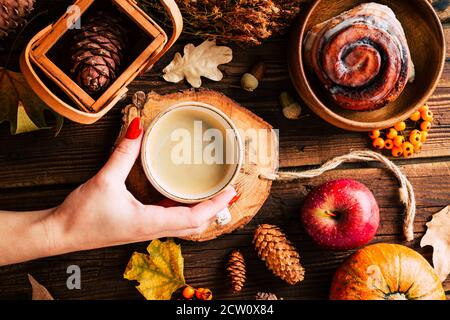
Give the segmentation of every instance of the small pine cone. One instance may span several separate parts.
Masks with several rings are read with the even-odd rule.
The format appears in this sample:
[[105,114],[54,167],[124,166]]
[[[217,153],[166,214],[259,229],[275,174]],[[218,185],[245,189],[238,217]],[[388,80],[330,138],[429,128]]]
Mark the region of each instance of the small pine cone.
[[295,248],[285,235],[277,226],[265,224],[261,224],[255,232],[253,241],[259,257],[265,262],[267,267],[277,276],[291,285],[298,283],[304,279],[304,269],[300,263],[300,257]]
[[20,27],[23,26],[26,21],[27,16],[29,15],[34,8],[34,0],[0,0],[0,40],[7,38],[8,34],[16,30]]
[[117,78],[123,58],[123,51],[126,46],[126,32],[123,26],[123,22],[121,18],[107,13],[99,13],[86,21],[80,30],[75,33],[72,46],[72,67],[71,71],[78,85],[88,93],[95,96],[105,91],[113,81]]
[[235,250],[231,252],[226,268],[228,275],[230,279],[232,288],[235,293],[239,293],[242,289],[245,283],[246,279],[246,267],[244,258],[242,254],[239,250]]
[[283,298],[278,298],[275,294],[271,293],[262,292],[258,292],[256,295],[256,300],[283,300]]

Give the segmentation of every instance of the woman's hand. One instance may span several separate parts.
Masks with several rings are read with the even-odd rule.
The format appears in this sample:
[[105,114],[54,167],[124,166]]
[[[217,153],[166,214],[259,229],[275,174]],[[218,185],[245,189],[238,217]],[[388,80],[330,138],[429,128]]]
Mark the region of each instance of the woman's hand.
[[58,207],[49,223],[55,225],[48,228],[55,231],[50,242],[52,247],[58,249],[58,241],[65,243],[65,251],[88,249],[149,240],[164,237],[180,237],[203,232],[212,222],[218,212],[225,208],[235,195],[235,190],[228,189],[216,198],[192,207],[178,207],[166,208],[152,205],[148,206],[142,204],[126,189],[125,181],[139,154],[143,133],[140,119],[136,118],[131,123],[125,138],[117,147],[107,163],[94,177],[70,194],[63,204]]
[[[95,176],[70,194],[62,204],[56,208],[40,212],[28,213],[34,219],[27,219],[33,226],[34,233],[17,235],[12,234],[7,236],[12,237],[17,236],[40,239],[27,239],[32,242],[37,241],[43,242],[34,256],[30,253],[17,257],[0,259],[0,265],[27,260],[44,256],[117,245],[154,239],[162,237],[181,237],[202,232],[212,223],[217,213],[227,207],[236,194],[233,188],[229,188],[215,198],[192,207],[174,207],[168,208],[152,205],[143,205],[126,189],[125,181],[139,154],[142,138],[142,129],[140,119],[136,118],[130,125],[125,138],[117,147],[107,163]],[[0,226],[4,216],[8,223],[16,223],[12,219],[24,215],[18,214],[13,215],[3,212],[0,216]],[[23,222],[20,227],[26,228],[27,223]],[[16,242],[24,239],[15,239]],[[15,250],[10,250],[13,255]]]

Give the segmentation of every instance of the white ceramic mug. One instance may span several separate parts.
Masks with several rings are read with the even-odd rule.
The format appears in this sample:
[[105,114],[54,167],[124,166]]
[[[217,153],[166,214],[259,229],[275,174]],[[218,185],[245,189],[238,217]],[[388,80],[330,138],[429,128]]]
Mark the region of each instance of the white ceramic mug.
[[[229,117],[220,110],[210,105],[198,102],[182,102],[162,111],[151,123],[145,134],[141,152],[141,159],[144,171],[151,184],[164,196],[177,202],[189,204],[201,202],[212,198],[219,194],[227,187],[233,184],[241,169],[244,155],[242,139],[236,127]],[[171,164],[167,161],[174,161],[173,156],[176,148],[180,149],[180,141],[167,141],[175,136],[182,136],[186,131],[177,131],[178,129],[183,130],[189,127],[191,119],[196,119],[213,125],[208,129],[217,129],[211,133],[227,133],[222,141],[223,145],[222,154],[223,165],[217,163],[212,165],[203,163],[197,164],[185,164]],[[202,190],[202,181],[197,181],[196,172],[207,184],[218,179],[217,183]],[[177,188],[181,180],[185,185],[187,178],[192,184],[192,188]],[[214,179],[208,180],[208,174],[214,172]],[[202,139],[201,147],[202,153],[206,148]],[[191,147],[195,147],[197,141],[195,137]],[[220,146],[215,138],[213,146]],[[170,160],[168,156],[169,149],[171,154]],[[202,137],[208,132],[202,132]],[[212,154],[217,155],[217,150]],[[217,176],[223,174],[222,178]]]

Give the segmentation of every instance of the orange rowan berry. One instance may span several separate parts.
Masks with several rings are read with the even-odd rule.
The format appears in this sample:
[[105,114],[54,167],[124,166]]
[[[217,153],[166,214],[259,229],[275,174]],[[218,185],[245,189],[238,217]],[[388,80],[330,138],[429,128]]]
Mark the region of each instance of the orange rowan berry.
[[394,125],[394,128],[398,131],[402,131],[406,129],[406,123],[403,121],[399,122]]
[[385,139],[385,149],[390,150],[394,147],[394,144],[392,140],[391,139],[387,139],[386,141]]
[[417,152],[421,151],[423,144],[424,143],[420,142],[416,144],[414,144],[414,151]]
[[201,300],[202,298],[202,294],[205,289],[206,288],[198,288],[197,290],[196,288],[195,294],[196,298]]
[[369,137],[373,139],[375,139],[379,137],[380,137],[381,133],[380,130],[374,130],[370,132],[369,133]]
[[195,289],[190,286],[186,286],[183,290],[182,294],[184,298],[189,300],[193,298],[195,294]]
[[421,115],[420,111],[418,111],[414,112],[410,117],[410,120],[415,121],[415,122],[420,120],[421,119]]
[[373,140],[373,147],[375,147],[377,149],[383,149],[385,145],[385,143],[384,139],[380,138],[376,138],[378,139]]
[[211,290],[207,288],[199,288],[198,290],[197,288],[195,295],[197,299],[202,300],[212,300],[212,295],[213,297]]
[[428,131],[430,130],[432,125],[431,126],[431,122],[427,121],[425,121],[421,123],[420,127],[422,131]]
[[418,111],[421,112],[425,112],[429,110],[429,106],[426,104],[422,106],[421,106]]
[[402,155],[403,154],[403,150],[402,147],[395,146],[393,147],[391,152],[394,157],[398,157]]
[[420,132],[421,136],[421,142],[424,143],[426,142],[428,136],[428,132],[426,131],[422,131]]
[[393,141],[394,145],[398,147],[401,147],[405,140],[406,139],[402,136],[398,136],[394,138]]
[[413,155],[414,153],[414,146],[409,142],[404,142],[402,146],[403,152],[403,156],[405,157],[409,157]]
[[213,296],[213,295],[210,289],[205,289],[202,293],[202,300],[212,300]]
[[433,112],[429,110],[428,111],[422,112],[421,111],[421,116],[422,120],[427,121],[431,121],[429,122],[433,121]]
[[394,128],[390,128],[386,135],[388,139],[392,139],[391,140],[395,138],[398,134],[397,130]]
[[421,143],[421,135],[419,130],[414,130],[410,133],[409,140],[413,145],[420,143]]

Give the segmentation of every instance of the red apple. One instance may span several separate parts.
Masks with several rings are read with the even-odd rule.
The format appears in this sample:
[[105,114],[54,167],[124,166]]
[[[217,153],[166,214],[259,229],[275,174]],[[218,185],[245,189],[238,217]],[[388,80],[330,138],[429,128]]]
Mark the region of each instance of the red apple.
[[367,244],[374,236],[379,225],[379,208],[373,195],[367,187],[357,181],[349,179],[341,179],[328,182],[319,186],[308,195],[303,206],[302,211],[301,218],[307,232],[317,244],[326,248],[334,250],[349,250]]

